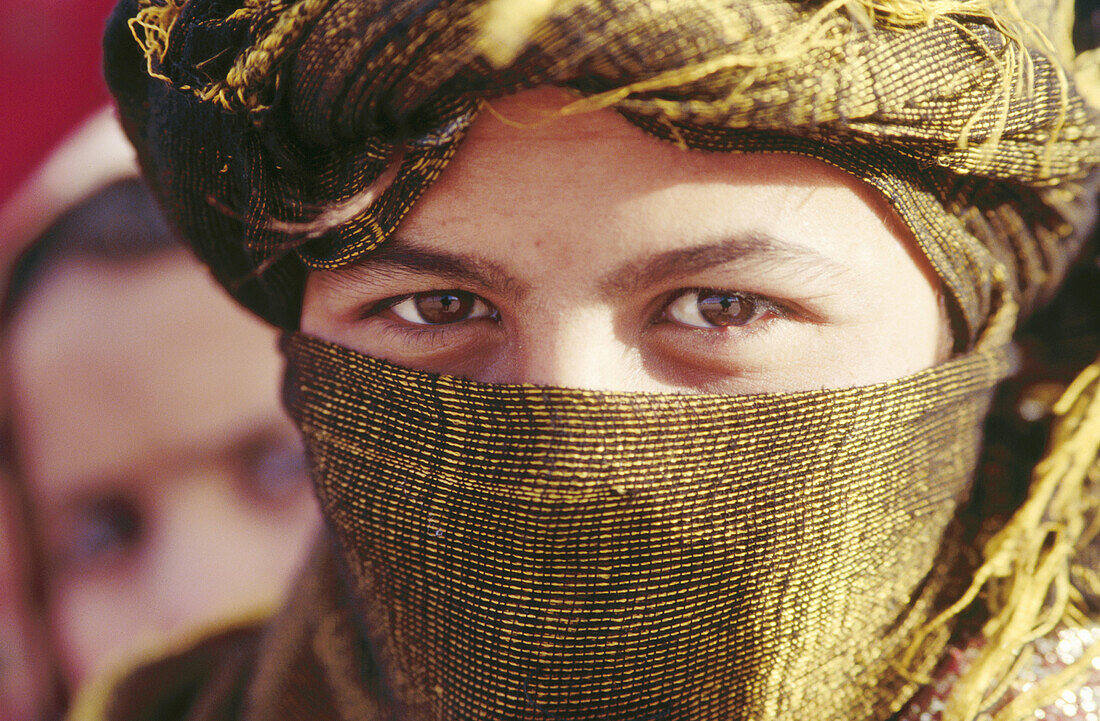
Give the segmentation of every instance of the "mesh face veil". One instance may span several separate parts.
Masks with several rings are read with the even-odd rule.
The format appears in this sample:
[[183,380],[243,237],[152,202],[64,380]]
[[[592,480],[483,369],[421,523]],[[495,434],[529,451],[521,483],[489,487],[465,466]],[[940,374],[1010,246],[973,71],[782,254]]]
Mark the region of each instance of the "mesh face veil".
[[[974,719],[995,700],[1023,647],[1052,625],[1084,615],[1082,596],[1068,580],[1073,557],[1088,540],[1098,474],[1088,472],[1100,441],[1100,400],[1089,378],[1073,387],[1059,449],[1039,470],[1031,497],[982,549],[962,523],[990,392],[1005,372],[1004,354],[1017,320],[1054,292],[1084,238],[1100,153],[1100,124],[1073,76],[1066,3],[1037,1],[537,0],[121,0],[106,34],[107,75],[148,178],[196,251],[238,300],[289,332],[297,326],[306,274],[350,265],[383,244],[455,154],[476,115],[495,97],[536,86],[557,85],[576,98],[562,113],[610,108],[655,137],[692,151],[799,153],[839,167],[874,188],[895,208],[940,279],[954,330],[956,357],[944,365],[895,382],[847,390],[739,397],[601,393],[530,386],[496,386],[405,370],[300,334],[288,336],[288,405],[306,437],[317,486],[357,611],[337,626],[365,641],[375,684],[328,625],[300,645],[321,660],[313,667],[355,718],[450,719],[888,719],[942,658],[956,616],[980,597],[985,654],[959,686],[952,719]],[[279,717],[309,697],[292,694],[267,703]]]
[[737,397],[595,392],[533,386],[500,386],[412,372],[301,334],[288,340],[290,409],[304,433],[322,503],[358,589],[369,639],[399,719],[731,719],[886,718],[912,691],[911,675],[925,673],[944,637],[930,645],[914,668],[901,668],[904,653],[950,591],[959,594],[960,529],[949,525],[968,490],[988,398],[1007,367],[999,352],[983,350],[904,380],[851,390]]

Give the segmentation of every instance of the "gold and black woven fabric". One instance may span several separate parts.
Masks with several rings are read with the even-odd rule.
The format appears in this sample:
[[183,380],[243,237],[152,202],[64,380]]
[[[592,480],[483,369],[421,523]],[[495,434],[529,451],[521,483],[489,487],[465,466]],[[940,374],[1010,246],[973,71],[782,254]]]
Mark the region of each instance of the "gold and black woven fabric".
[[411,371],[300,334],[287,341],[289,408],[302,429],[322,504],[358,587],[367,638],[395,719],[420,720],[499,719],[746,721],[888,718],[915,689],[912,679],[930,670],[947,636],[928,642],[911,669],[902,657],[947,598],[960,595],[961,538],[950,522],[968,492],[989,395],[1008,367],[1000,352],[984,350],[902,380],[859,389],[753,396],[611,393],[522,385],[493,385]]
[[725,151],[786,150],[823,157],[871,183],[895,205],[943,279],[951,302],[960,351],[974,343],[987,318],[1011,294],[1027,309],[1055,287],[1075,249],[1085,193],[1079,185],[1100,160],[1097,117],[1074,88],[1068,43],[1072,6],[1064,2],[835,0],[831,2],[676,0],[121,0],[107,33],[107,75],[144,165],[174,218],[217,275],[245,304],[284,328],[295,328],[306,270],[344,266],[383,242],[448,161],[487,98],[546,83],[570,89],[579,97],[569,113],[610,106],[659,138],[691,148]]

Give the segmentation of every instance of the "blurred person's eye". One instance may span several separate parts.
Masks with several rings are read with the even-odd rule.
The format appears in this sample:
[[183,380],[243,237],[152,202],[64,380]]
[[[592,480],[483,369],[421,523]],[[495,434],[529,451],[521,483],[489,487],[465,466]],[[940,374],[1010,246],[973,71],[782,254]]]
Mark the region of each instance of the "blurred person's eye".
[[108,493],[89,497],[76,502],[65,516],[58,534],[59,538],[53,552],[54,565],[67,569],[82,569],[89,570],[102,569],[124,561],[138,551],[146,529],[143,514],[137,501],[123,493]]
[[303,446],[296,434],[271,431],[256,435],[240,445],[239,451],[243,472],[242,480],[248,493],[259,500],[269,502],[283,500],[308,481],[308,472]]

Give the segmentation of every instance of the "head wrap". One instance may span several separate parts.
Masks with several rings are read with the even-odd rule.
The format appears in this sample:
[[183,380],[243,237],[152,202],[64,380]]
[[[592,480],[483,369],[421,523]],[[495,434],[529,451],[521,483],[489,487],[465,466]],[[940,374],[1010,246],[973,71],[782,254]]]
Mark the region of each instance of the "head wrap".
[[268,1],[122,0],[107,35],[107,73],[144,166],[187,237],[243,303],[279,326],[295,328],[306,271],[346,265],[383,242],[445,165],[487,98],[544,83],[572,88],[580,98],[565,113],[610,106],[658,137],[704,150],[782,150],[816,155],[853,173],[881,191],[899,211],[943,280],[951,302],[960,348],[969,346],[1009,294],[1028,309],[1057,286],[1080,235],[1083,194],[1079,185],[1100,158],[1099,127],[1068,72],[1072,8],[1069,3],[840,1],[827,2],[602,1],[278,0]]
[[[657,138],[697,151],[801,153],[837,166],[876,188],[899,212],[943,283],[960,357],[963,387],[974,388],[951,421],[943,392],[934,403],[924,395],[946,380],[935,373],[880,390],[899,408],[924,408],[910,431],[942,422],[959,432],[979,423],[999,366],[974,360],[1004,350],[1020,309],[1030,311],[1054,291],[1084,238],[1100,154],[1100,125],[1074,77],[1067,2],[832,0],[826,2],[677,0],[122,0],[107,33],[107,75],[148,176],[190,242],[241,302],[284,329],[296,327],[306,273],[348,265],[383,243],[456,152],[467,128],[496,96],[549,83],[576,94],[565,114],[610,107]],[[585,614],[601,597],[538,597],[508,585],[531,571],[520,561],[505,569],[475,535],[503,529],[500,513],[445,539],[471,558],[458,562],[422,534],[435,516],[462,502],[483,512],[504,469],[559,469],[575,481],[591,471],[578,459],[608,452],[620,464],[641,461],[650,446],[617,435],[632,428],[629,412],[608,432],[621,456],[590,442],[600,415],[567,408],[616,409],[618,399],[489,387],[387,368],[345,350],[298,337],[286,346],[292,362],[289,403],[308,439],[318,488],[367,607],[363,615],[398,706],[407,704],[411,718],[600,718],[600,702],[611,718],[710,718],[655,694],[635,707],[613,694],[628,687],[605,679],[586,704],[554,677],[506,676],[541,653],[558,654],[560,636],[521,635],[500,647],[462,645],[525,628],[525,613],[627,623],[622,615]],[[985,590],[988,648],[956,695],[954,718],[972,719],[994,700],[1019,651],[1030,639],[1084,607],[1069,577],[1072,558],[1090,535],[1090,467],[1100,444],[1100,396],[1085,377],[1060,404],[1062,443],[1039,471],[1030,498],[985,546],[982,559],[954,595],[917,569],[940,569],[921,551],[898,566],[908,580],[885,594],[920,611],[899,617],[886,666],[847,653],[851,667],[811,687],[784,672],[782,661],[799,640],[777,626],[760,647],[781,648],[732,681],[758,684],[737,708],[708,707],[715,718],[884,718],[897,708],[941,651],[951,620]],[[602,591],[591,545],[601,538],[597,519],[614,520],[627,500],[600,506],[584,496],[593,513],[579,538],[564,525],[541,541],[561,543],[558,572]],[[909,485],[916,497],[965,497],[969,462],[945,443],[927,445],[930,484],[947,496]],[[568,506],[568,479],[526,479],[504,515]],[[857,488],[859,472],[897,481],[913,465],[901,455],[877,468],[872,456],[906,434],[886,426],[847,476]],[[883,396],[862,388],[852,409],[828,393],[797,399],[839,409],[820,418],[821,432],[835,433]],[[788,401],[762,395],[749,402],[747,444],[775,442],[775,426],[762,420]],[[624,483],[634,510],[652,526],[677,518],[646,511],[673,503],[632,487],[641,474]],[[582,681],[613,657],[559,653],[555,661]],[[480,674],[441,659],[516,653],[529,655]],[[659,399],[639,397],[637,428],[668,428],[670,420]],[[453,584],[457,596],[414,594],[461,573],[485,574],[485,586]],[[510,679],[503,707],[493,707],[479,680]],[[494,428],[502,411],[532,415],[530,428]],[[803,640],[820,653],[847,631],[834,623],[826,640],[811,633]],[[662,472],[685,468],[707,489],[708,473],[681,457]],[[937,515],[932,533],[954,552],[946,516]],[[901,522],[894,543],[909,543],[926,531]],[[518,464],[524,442],[542,449],[541,463]],[[469,456],[492,466],[451,469],[451,459]],[[683,402],[679,412],[705,418],[718,411]],[[819,621],[856,618],[838,602]],[[514,605],[477,594],[512,587]],[[666,609],[677,630],[690,628],[693,619]],[[748,629],[732,648],[743,654],[755,638]],[[479,638],[479,613],[498,627]],[[522,545],[540,540],[533,530],[510,541]],[[780,688],[807,704],[777,702]],[[701,562],[677,582],[713,568]],[[399,508],[406,492],[415,498],[412,510]],[[780,594],[802,584],[804,568]],[[836,681],[871,674],[848,687]],[[824,502],[819,520],[837,510]],[[711,527],[696,539],[715,540]]]

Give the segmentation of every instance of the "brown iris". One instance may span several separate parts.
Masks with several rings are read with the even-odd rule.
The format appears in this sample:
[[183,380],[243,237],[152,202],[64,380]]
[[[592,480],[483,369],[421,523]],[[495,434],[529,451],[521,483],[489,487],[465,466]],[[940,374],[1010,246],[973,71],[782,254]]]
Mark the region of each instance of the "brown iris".
[[756,319],[758,312],[755,304],[751,299],[737,295],[704,291],[698,294],[697,306],[700,314],[707,322],[719,327],[744,325]]
[[426,323],[435,324],[446,324],[458,322],[467,319],[474,307],[476,297],[471,294],[453,291],[439,291],[441,292],[424,293],[414,296],[415,307],[420,316]]

